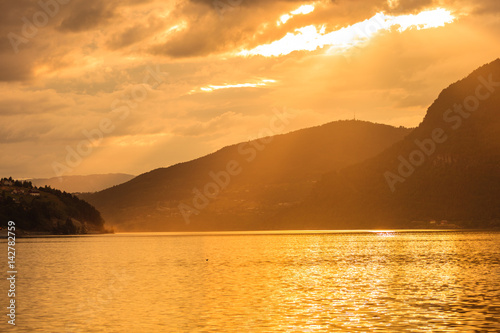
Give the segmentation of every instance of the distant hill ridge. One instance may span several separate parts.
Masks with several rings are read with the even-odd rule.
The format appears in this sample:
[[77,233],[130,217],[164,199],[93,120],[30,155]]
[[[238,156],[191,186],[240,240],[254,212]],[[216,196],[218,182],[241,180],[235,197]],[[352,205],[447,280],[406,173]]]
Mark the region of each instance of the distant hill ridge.
[[337,170],[374,156],[409,134],[412,130],[360,121],[338,121],[324,125],[226,147],[212,154],[187,162],[145,173],[125,183],[97,193],[82,196],[100,210],[107,222],[112,224],[119,230],[240,230],[269,228],[268,219],[283,209],[304,200],[320,177],[328,171]]
[[115,173],[117,174],[102,174],[65,176],[49,178],[35,179],[29,179],[34,185],[40,187],[49,186],[56,189],[70,193],[74,193],[97,192],[113,186],[121,184],[134,178],[135,176],[127,174]]

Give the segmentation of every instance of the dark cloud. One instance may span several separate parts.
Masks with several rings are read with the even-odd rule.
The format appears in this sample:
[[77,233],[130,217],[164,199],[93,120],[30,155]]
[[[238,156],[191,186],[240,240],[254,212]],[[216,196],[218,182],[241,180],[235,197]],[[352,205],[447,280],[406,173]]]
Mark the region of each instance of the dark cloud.
[[[309,1],[284,0],[280,1],[252,1],[222,0],[218,1],[198,0],[191,0],[184,2],[180,2],[171,16],[187,22],[187,27],[174,35],[166,42],[151,48],[152,53],[159,54],[174,58],[183,58],[204,56],[217,53],[221,53],[244,49],[250,49],[262,44],[267,44],[279,39],[298,28],[310,25],[320,26],[324,25],[331,31],[359,22],[371,17],[377,12],[388,9],[387,0],[381,0],[370,1],[364,0],[354,0],[324,1],[320,3]],[[277,27],[276,23],[282,15],[290,12],[307,3],[315,3],[316,7],[312,13],[305,15],[295,15],[285,23]],[[426,6],[431,0],[410,0],[409,4],[401,5],[399,11],[410,11],[422,6]]]
[[490,14],[495,15],[499,15],[500,11],[500,1],[496,0],[486,0],[475,3],[476,8],[475,9],[475,13],[481,15],[486,14],[486,15]]
[[438,2],[435,0],[399,0],[394,8],[390,8],[387,4],[387,11],[393,14],[404,14],[415,13],[432,6]]
[[31,61],[34,59],[26,59],[30,62],[24,62],[19,61],[19,57],[9,54],[0,54],[0,81],[12,82],[13,81],[22,81],[29,80],[33,74],[31,66]]
[[78,1],[73,3],[69,11],[60,24],[61,25],[57,28],[62,31],[67,31],[76,32],[89,30],[104,24],[115,16],[115,4],[112,2],[95,0],[93,1],[85,0],[87,1]]
[[139,5],[150,3],[155,0],[128,0],[124,1],[116,0],[103,1],[99,0],[73,0],[67,7],[64,17],[57,28],[63,32],[78,32],[90,30],[111,23],[113,18],[117,17],[117,11],[119,7],[123,7]]
[[233,47],[239,42],[242,36],[241,32],[238,37],[238,32],[241,28],[236,25],[228,29],[229,26],[224,26],[215,11],[207,10],[208,3],[203,2],[188,2],[178,7],[170,16],[174,18],[184,20],[188,25],[185,29],[174,34],[169,41],[163,44],[157,45],[152,48],[152,53],[166,55],[170,57],[177,58],[199,56],[207,55],[217,51],[221,51]]
[[0,20],[2,29],[6,30],[12,29],[22,23],[21,17],[25,16],[29,16],[39,9],[36,4],[36,1],[28,0],[20,0],[16,1],[4,1],[0,2]]
[[287,27],[276,27],[276,22],[281,15],[295,9],[301,4],[306,4],[308,1],[297,1],[293,0],[272,2],[266,1],[230,1],[224,0],[227,6],[220,7],[220,2],[200,0],[192,0],[185,2],[181,2],[170,16],[188,23],[187,27],[173,35],[171,39],[164,43],[151,48],[152,53],[165,55],[174,58],[178,58],[204,56],[215,53],[221,53],[269,42],[282,37],[295,26],[289,23]]
[[107,44],[110,49],[114,50],[129,46],[142,41],[150,37],[166,26],[166,21],[152,15],[146,24],[142,23],[138,23],[132,26],[125,29],[125,30],[115,34],[111,37]]
[[[117,50],[131,46],[139,46],[127,52],[142,52],[146,50],[153,54],[179,59],[231,52],[251,48],[278,40],[298,28],[313,24],[326,26],[327,31],[333,31],[371,17],[377,12],[384,11],[393,14],[412,13],[427,7],[450,4],[458,8],[468,5],[474,7],[477,13],[494,13],[500,11],[500,2],[496,0],[487,0],[475,3],[470,0],[446,0],[446,2],[435,0],[401,0],[393,2],[398,6],[389,6],[387,0],[341,0],[320,2],[297,0],[281,0],[277,1],[257,0],[181,0],[175,3],[175,8],[167,18],[158,17],[158,9],[162,8],[162,2],[153,0],[111,0],[107,1],[95,0],[73,0],[65,5],[59,5],[57,14],[50,18],[46,26],[40,27],[36,36],[18,44],[19,54],[14,53],[13,40],[6,37],[12,32],[22,37],[23,17],[33,21],[33,15],[43,9],[36,0],[20,0],[0,3],[0,32],[5,38],[0,39],[0,81],[25,81],[32,78],[35,67],[50,58],[51,67],[63,62],[64,54],[58,53],[67,43],[64,36],[68,36],[77,48],[83,48],[75,34],[90,32],[97,34],[102,33],[104,40],[98,42],[92,41],[95,50],[102,50],[104,46],[112,50]],[[278,27],[275,23],[280,16],[306,3],[316,3],[315,11],[307,15],[296,15],[285,24]],[[168,27],[181,23],[183,28],[171,33],[166,41],[158,42]],[[123,16],[123,9],[132,9],[139,14],[132,19]],[[148,9],[141,12],[141,5],[152,4]],[[81,43],[89,37],[82,34]]]
[[[190,3],[197,4],[202,4],[213,8],[217,5],[222,5],[226,4],[231,7],[243,6],[248,7],[260,7],[267,6],[273,1],[266,0],[214,0],[189,0]],[[301,4],[299,5],[310,3],[314,3],[316,0],[280,0],[278,1],[274,1],[276,3],[286,3]],[[330,2],[335,2],[334,0]]]
[[[63,50],[68,46],[68,38],[73,38],[70,42],[77,45],[79,41],[72,36],[76,33],[81,33],[108,26],[107,30],[114,30],[110,26],[119,17],[116,13],[119,6],[137,6],[149,3],[155,0],[130,0],[124,1],[112,0],[108,1],[92,0],[72,0],[62,4],[55,0],[16,0],[16,1],[0,1],[0,81],[26,81],[34,78],[35,68],[45,65],[59,69],[72,63],[64,59],[66,55]],[[118,39],[114,43],[131,43],[131,39],[139,39],[144,36],[140,34],[134,36],[128,35]],[[78,45],[77,48],[84,49],[84,45]],[[79,42],[83,42],[86,38],[82,38]]]
[[34,12],[40,10],[35,1],[23,0],[17,1],[4,1],[0,2],[0,81],[10,81],[25,80],[30,78],[32,72],[31,65],[36,55],[27,53],[19,54],[19,50],[23,50],[32,48],[33,44],[29,45],[29,39],[23,36],[23,28],[26,20],[31,20]]

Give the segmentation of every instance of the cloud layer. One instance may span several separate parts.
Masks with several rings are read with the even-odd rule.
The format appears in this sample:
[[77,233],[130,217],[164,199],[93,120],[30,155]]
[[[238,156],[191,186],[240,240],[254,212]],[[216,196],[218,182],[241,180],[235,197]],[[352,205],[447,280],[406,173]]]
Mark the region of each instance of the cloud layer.
[[[497,0],[474,1],[470,0],[338,0],[334,1],[194,0],[169,1],[149,0],[106,1],[90,0],[20,0],[0,2],[0,118],[1,176],[30,177],[54,177],[53,162],[65,163],[69,148],[76,149],[87,133],[99,128],[104,118],[114,126],[69,173],[78,174],[114,172],[139,173],[196,157],[227,145],[253,137],[268,124],[273,108],[286,107],[296,109],[298,115],[285,131],[351,117],[355,113],[362,119],[396,125],[416,126],[439,91],[477,67],[498,57],[500,48],[497,43],[500,27],[497,19],[500,7]],[[376,33],[363,43],[342,52],[333,52],[327,47],[296,51],[271,57],[242,56],[240,52],[273,43],[308,26],[327,34],[364,21],[381,12],[394,16],[414,14],[438,8],[449,10],[456,18],[453,22],[434,29],[397,31],[397,27]],[[303,14],[296,10],[302,6],[310,6]]]

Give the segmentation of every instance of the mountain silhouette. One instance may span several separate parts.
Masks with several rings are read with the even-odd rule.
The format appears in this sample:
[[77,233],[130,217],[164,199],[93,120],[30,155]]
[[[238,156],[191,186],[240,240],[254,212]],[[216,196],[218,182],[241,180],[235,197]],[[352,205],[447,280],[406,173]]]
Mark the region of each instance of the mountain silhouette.
[[286,134],[263,138],[226,147],[212,154],[187,162],[145,173],[125,183],[94,194],[88,194],[81,196],[94,205],[103,215],[104,219],[118,230],[165,231],[198,230],[245,230],[273,228],[271,221],[276,214],[303,201],[324,173],[340,169],[374,156],[409,134],[412,130],[360,121],[336,121],[335,122]]
[[406,228],[431,226],[442,223],[462,227],[483,228],[500,226],[500,58],[492,63],[482,66],[468,76],[445,89],[430,107],[422,123],[403,140],[377,156],[339,171],[327,173],[317,185],[305,202],[283,214],[277,220],[277,228],[349,229],[368,228]]

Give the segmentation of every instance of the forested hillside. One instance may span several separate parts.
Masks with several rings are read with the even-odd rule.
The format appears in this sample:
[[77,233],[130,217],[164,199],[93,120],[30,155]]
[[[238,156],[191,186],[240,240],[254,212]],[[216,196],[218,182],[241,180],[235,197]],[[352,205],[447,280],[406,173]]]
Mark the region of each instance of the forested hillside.
[[33,186],[31,182],[15,180],[11,178],[5,178],[0,181],[0,227],[4,228],[10,220],[14,221],[18,229],[27,232],[33,232],[57,234],[81,234],[95,232],[104,232],[104,221],[99,213],[93,206],[71,194],[47,187],[39,188]]

